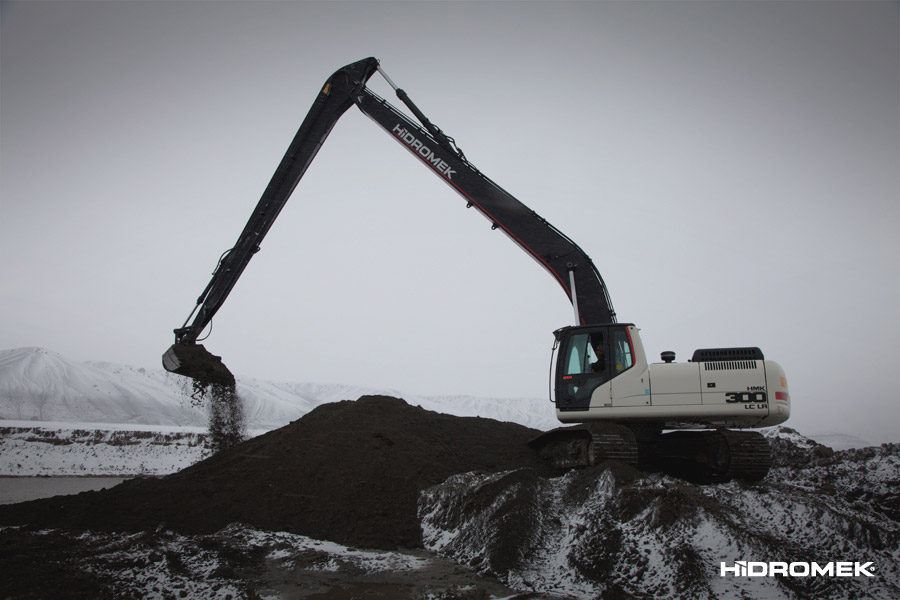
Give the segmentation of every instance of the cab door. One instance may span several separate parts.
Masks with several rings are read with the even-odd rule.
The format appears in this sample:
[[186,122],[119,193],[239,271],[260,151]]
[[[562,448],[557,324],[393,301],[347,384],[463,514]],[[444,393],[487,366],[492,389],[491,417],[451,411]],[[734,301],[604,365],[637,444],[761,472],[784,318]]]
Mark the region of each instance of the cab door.
[[611,375],[610,389],[611,405],[616,407],[623,406],[645,406],[650,404],[649,381],[646,371],[646,367],[642,370],[638,365],[638,356],[628,326],[611,329],[608,339]]
[[[587,410],[596,391],[610,381],[614,375],[611,365],[610,327],[582,327],[558,331],[560,348],[556,369],[556,405],[559,410]],[[610,400],[609,385],[599,391],[605,397],[600,399],[601,404],[607,404]]]

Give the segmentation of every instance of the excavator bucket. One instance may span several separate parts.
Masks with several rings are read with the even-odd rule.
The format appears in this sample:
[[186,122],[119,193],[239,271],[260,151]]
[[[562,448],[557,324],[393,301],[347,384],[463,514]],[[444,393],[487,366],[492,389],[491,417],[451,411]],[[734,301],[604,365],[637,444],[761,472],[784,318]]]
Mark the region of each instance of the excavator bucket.
[[175,343],[162,355],[162,362],[165,369],[170,372],[189,377],[202,384],[218,384],[232,387],[236,384],[234,376],[223,363],[220,357],[214,355],[207,351],[202,344],[181,344]]

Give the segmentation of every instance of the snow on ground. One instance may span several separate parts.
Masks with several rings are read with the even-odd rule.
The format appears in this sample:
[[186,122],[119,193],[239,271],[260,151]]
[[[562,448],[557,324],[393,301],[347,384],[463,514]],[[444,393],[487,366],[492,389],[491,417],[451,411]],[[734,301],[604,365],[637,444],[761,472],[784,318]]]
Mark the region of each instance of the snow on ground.
[[[33,531],[17,527],[2,527],[0,532],[16,549],[7,558],[18,577],[10,579],[12,597],[54,598],[59,597],[138,598],[152,599],[201,598],[216,600],[299,598],[304,597],[339,598],[420,598],[424,600],[510,600],[518,595],[511,589],[491,579],[480,577],[472,570],[422,551],[378,551],[362,550],[290,533],[262,531],[235,523],[214,534],[188,536],[161,529],[137,533],[69,532],[54,530]],[[28,553],[42,552],[40,561],[31,560]],[[52,547],[57,551],[46,555],[46,547]],[[0,596],[5,588],[0,582]]]
[[[394,552],[363,551],[290,533],[260,531],[235,524],[213,536],[187,536],[168,531],[144,532],[131,534],[91,532],[79,534],[77,540],[93,549],[88,567],[95,577],[115,580],[115,591],[123,597],[158,598],[176,597],[225,599],[246,597],[246,586],[235,576],[242,563],[263,560],[274,562],[281,569],[303,568],[324,573],[355,572],[364,574],[415,570],[428,567],[430,560],[423,557]],[[260,597],[281,597],[264,593]],[[227,552],[222,552],[226,547],[222,539],[227,539]]]
[[[900,479],[900,447],[896,444],[834,452],[788,428],[775,428],[768,434],[775,450],[786,453],[785,464],[773,468],[761,483],[734,482],[699,486],[662,474],[645,474],[610,463],[544,480],[525,470],[494,474],[472,473],[456,475],[420,494],[419,513],[426,548],[464,564],[469,564],[521,591],[562,594],[587,600],[599,597],[710,598],[897,598],[900,591],[900,536],[898,494]],[[732,566],[739,560],[791,563],[870,562],[875,577],[743,577],[721,574],[721,565]]]
[[100,425],[81,428],[73,424],[50,426],[27,425],[0,421],[0,476],[158,476],[178,471],[205,458],[209,453],[206,443],[206,435],[201,428],[181,428],[167,427],[155,432],[149,425],[136,430]]

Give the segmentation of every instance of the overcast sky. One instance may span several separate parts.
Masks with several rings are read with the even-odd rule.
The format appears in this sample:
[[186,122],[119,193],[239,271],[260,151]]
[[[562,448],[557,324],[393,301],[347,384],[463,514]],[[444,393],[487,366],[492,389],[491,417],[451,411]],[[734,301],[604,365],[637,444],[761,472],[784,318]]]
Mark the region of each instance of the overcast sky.
[[[481,170],[572,238],[591,256],[606,280],[620,321],[638,324],[651,362],[667,349],[686,361],[697,347],[755,345],[786,368],[794,402],[790,424],[807,434],[841,430],[878,442],[900,440],[900,331],[898,277],[900,206],[900,73],[897,2],[398,2],[67,2],[3,2],[0,42],[0,348],[42,346],[77,360],[103,360],[154,368],[206,284],[220,254],[231,247],[325,79],[343,65],[371,55]],[[552,278],[363,115],[351,108],[330,137],[217,318],[206,346],[239,375],[270,379],[365,384],[414,393],[517,397],[547,396],[552,331],[574,321],[568,300]],[[386,97],[391,90],[376,76],[370,87]]]

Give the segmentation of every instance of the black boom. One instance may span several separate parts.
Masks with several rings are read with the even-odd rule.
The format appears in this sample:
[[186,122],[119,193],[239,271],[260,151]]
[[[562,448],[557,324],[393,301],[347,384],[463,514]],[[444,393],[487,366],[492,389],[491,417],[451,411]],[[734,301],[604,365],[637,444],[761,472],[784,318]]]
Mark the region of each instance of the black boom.
[[604,282],[591,260],[575,243],[537,214],[485,176],[468,161],[452,140],[431,123],[402,90],[397,89],[397,94],[423,124],[418,124],[368,89],[365,84],[378,69],[378,60],[370,57],[338,69],[326,82],[296,134],[234,246],[222,256],[208,284],[182,327],[175,330],[175,345],[193,345],[222,305],[279,214],[335,124],[351,105],[356,105],[465,199],[468,206],[474,207],[553,275],[577,310],[580,324],[615,323],[615,316]]

